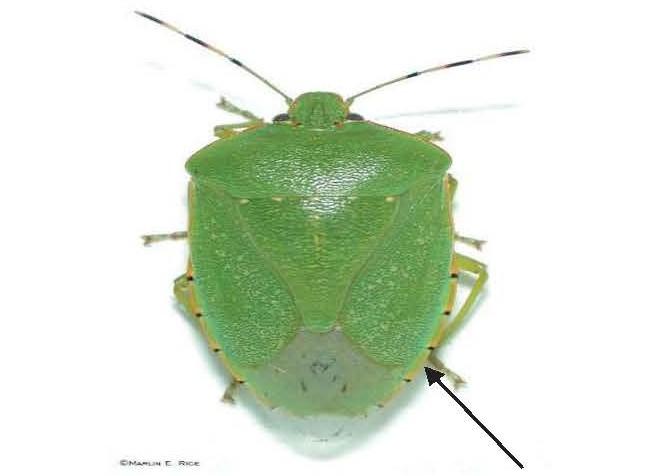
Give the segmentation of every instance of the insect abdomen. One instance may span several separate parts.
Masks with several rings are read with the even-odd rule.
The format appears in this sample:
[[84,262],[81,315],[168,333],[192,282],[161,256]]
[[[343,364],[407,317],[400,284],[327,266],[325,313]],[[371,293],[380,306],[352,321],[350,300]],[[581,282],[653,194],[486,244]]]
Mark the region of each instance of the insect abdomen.
[[[441,280],[425,284],[421,281],[448,267],[448,259],[438,238],[448,232],[442,225],[441,192],[436,181],[400,195],[376,196],[275,196],[267,198],[235,197],[210,185],[202,185],[195,194],[194,221],[192,233],[193,264],[209,331],[225,350],[227,358],[254,389],[273,403],[289,407],[294,413],[314,412],[347,413],[363,411],[391,393],[400,382],[409,365],[429,341],[437,323],[434,315],[419,326],[410,317],[433,313],[443,298]],[[423,266],[424,274],[409,268],[411,261],[401,262],[397,247],[406,246],[414,233],[427,239],[426,244],[412,243],[417,255],[412,261]],[[388,342],[406,345],[406,351],[393,357],[378,351],[377,346]],[[390,287],[393,272],[398,280],[402,273],[420,281],[410,295],[410,280],[402,279],[404,286],[397,290]],[[405,306],[395,306],[391,301],[402,300],[401,292],[408,293]],[[291,385],[295,385],[300,394],[297,403],[290,396]],[[419,230],[418,221],[431,219],[428,230]],[[364,309],[363,298],[370,294],[376,298]],[[313,395],[318,393],[337,398],[325,400]],[[378,272],[385,280],[378,286]],[[412,324],[409,328],[400,327],[404,322]],[[417,299],[421,307],[410,305]],[[203,239],[204,247],[194,246]]]

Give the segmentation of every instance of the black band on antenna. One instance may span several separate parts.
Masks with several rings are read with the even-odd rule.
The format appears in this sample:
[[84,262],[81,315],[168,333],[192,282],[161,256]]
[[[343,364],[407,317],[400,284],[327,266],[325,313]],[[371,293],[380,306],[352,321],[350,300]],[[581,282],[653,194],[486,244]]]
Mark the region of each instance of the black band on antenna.
[[290,105],[294,101],[288,96],[270,82],[235,58],[228,55],[221,50],[193,36],[188,34],[169,24],[151,15],[136,10],[135,13],[143,17],[175,32],[181,35],[187,39],[223,57],[227,59],[234,64],[258,79],[280,95],[285,99],[286,103]]
[[356,98],[394,83],[422,75],[423,74],[436,71],[465,65],[497,58],[527,53],[529,53],[529,50],[524,49],[522,50],[518,50],[503,52],[485,56],[479,58],[461,61],[440,65],[420,71],[411,73],[377,85],[351,96],[346,99],[346,102],[349,106]]

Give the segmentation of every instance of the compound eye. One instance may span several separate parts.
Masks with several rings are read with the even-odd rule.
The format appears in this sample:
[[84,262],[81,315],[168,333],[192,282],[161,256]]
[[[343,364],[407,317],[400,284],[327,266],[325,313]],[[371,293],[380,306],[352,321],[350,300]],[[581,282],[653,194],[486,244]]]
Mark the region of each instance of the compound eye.
[[290,119],[289,115],[286,113],[276,115],[273,119],[273,122],[278,122],[289,121]]
[[365,119],[359,114],[353,113],[349,113],[346,119],[348,120],[357,121],[362,121]]

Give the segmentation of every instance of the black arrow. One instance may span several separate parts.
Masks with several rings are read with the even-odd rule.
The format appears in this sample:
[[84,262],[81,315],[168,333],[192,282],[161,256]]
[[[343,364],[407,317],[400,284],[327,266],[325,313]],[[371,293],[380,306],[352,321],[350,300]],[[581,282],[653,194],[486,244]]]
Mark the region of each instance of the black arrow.
[[463,410],[490,436],[496,443],[517,465],[520,469],[524,469],[522,463],[507,449],[503,445],[484,425],[446,386],[441,380],[441,379],[445,374],[439,371],[426,367],[424,367],[429,386],[432,386],[433,383],[438,383],[451,397],[454,401],[458,403]]

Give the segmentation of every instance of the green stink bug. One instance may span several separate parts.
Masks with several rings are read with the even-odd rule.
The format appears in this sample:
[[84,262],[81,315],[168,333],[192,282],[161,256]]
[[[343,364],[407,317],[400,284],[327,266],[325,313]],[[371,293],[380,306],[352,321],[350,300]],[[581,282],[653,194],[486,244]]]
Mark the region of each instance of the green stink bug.
[[[269,123],[223,99],[218,106],[243,117],[245,122],[215,127],[219,139],[194,154],[185,165],[191,176],[189,188],[189,224],[187,232],[145,236],[145,244],[164,239],[188,239],[190,255],[187,272],[175,280],[175,294],[182,307],[197,320],[212,350],[218,354],[234,378],[224,398],[231,401],[238,384],[247,385],[262,402],[300,416],[325,414],[360,415],[388,400],[428,362],[458,380],[435,356],[434,350],[458,329],[487,281],[486,265],[453,250],[456,239],[480,248],[482,242],[455,234],[452,219],[452,202],[457,183],[448,173],[450,155],[432,142],[440,137],[427,131],[411,134],[370,122],[349,109],[356,98],[385,86],[429,72],[527,52],[521,49],[433,67],[382,83],[345,99],[335,93],[311,92],[292,99],[260,75],[224,52],[148,14],[135,12],[224,57],[262,81],[286,100],[289,109]],[[453,313],[458,274],[466,271],[477,278],[461,307]]]

